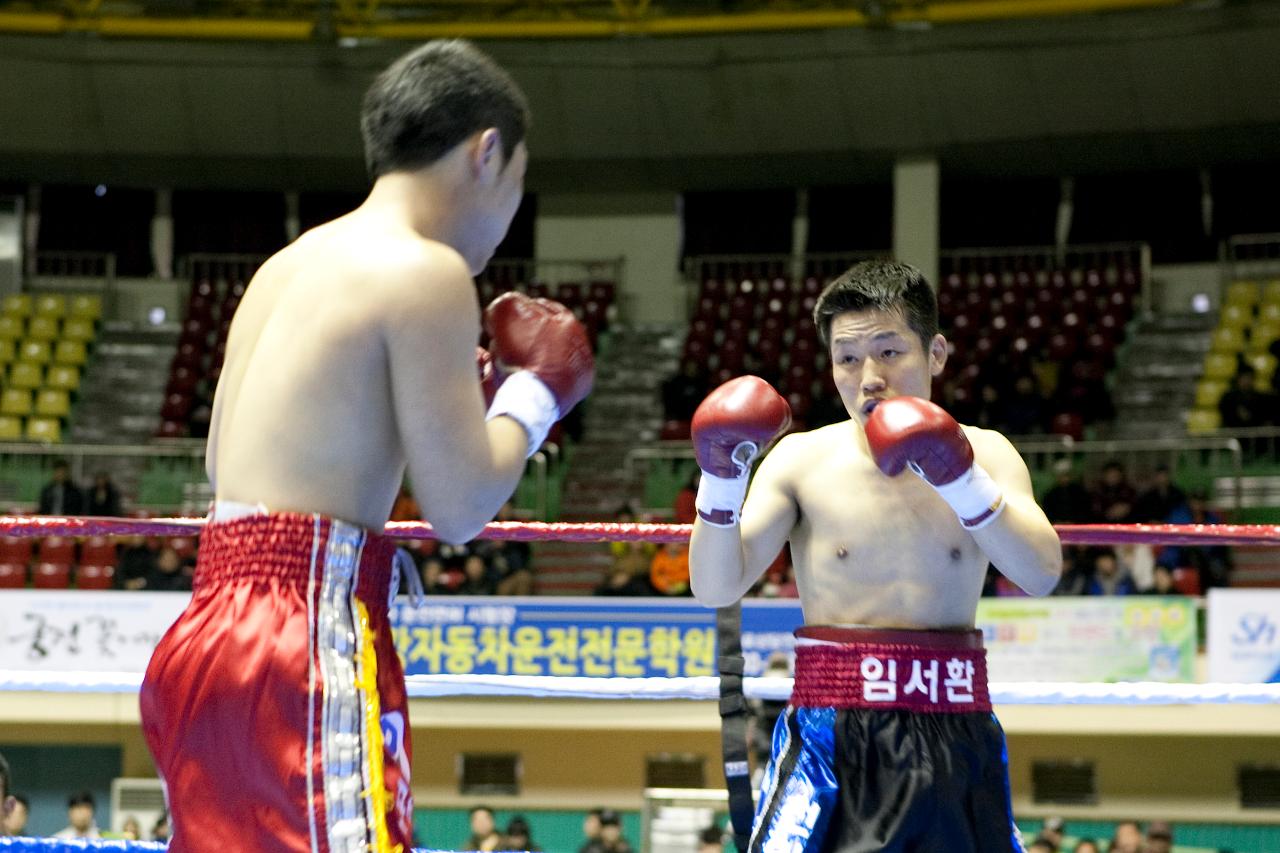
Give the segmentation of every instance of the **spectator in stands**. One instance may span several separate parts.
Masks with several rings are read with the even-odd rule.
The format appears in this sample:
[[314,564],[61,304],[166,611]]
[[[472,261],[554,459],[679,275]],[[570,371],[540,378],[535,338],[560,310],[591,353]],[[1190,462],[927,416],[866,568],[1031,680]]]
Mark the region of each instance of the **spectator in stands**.
[[1146,845],[1142,853],[1170,853],[1173,842],[1172,826],[1166,821],[1151,821],[1148,825],[1146,835]]
[[600,835],[595,841],[584,847],[580,853],[632,853],[632,848],[628,841],[621,836],[621,819],[617,812],[609,809],[602,810],[599,817],[600,829]]
[[[1197,569],[1202,591],[1228,585],[1233,562],[1230,549],[1224,546],[1165,547],[1158,558],[1158,564],[1173,569],[1183,567]],[[1168,519],[1170,523],[1187,524],[1222,524],[1222,517],[1208,506],[1208,494],[1201,489],[1190,493],[1184,507],[1174,511]]]
[[1270,395],[1256,388],[1256,374],[1253,368],[1246,364],[1238,369],[1231,388],[1220,398],[1219,407],[1222,427],[1230,429],[1253,428],[1267,425],[1271,420],[1274,403]]
[[1037,837],[1048,839],[1052,843],[1054,851],[1058,851],[1062,845],[1065,832],[1065,823],[1061,817],[1051,816],[1046,818]]
[[673,510],[673,523],[680,524],[693,524],[696,517],[695,501],[701,477],[701,470],[694,466],[687,481],[677,494]]
[[162,811],[153,826],[151,832],[151,840],[168,842],[170,835],[170,825],[168,811]]
[[987,429],[1003,431],[1004,423],[1005,404],[1000,395],[999,388],[993,383],[987,383],[981,386],[978,397],[978,404],[972,425]]
[[682,363],[680,370],[664,382],[661,389],[664,418],[669,421],[691,422],[694,411],[708,393],[709,389],[707,379],[701,365],[696,360],[688,359]]
[[1016,377],[1012,392],[1008,397],[1004,406],[1003,419],[1004,430],[1007,434],[1015,436],[1039,434],[1045,432],[1046,420],[1046,402],[1038,389],[1034,378],[1026,373]]
[[38,512],[43,515],[81,515],[84,510],[84,497],[82,491],[71,481],[69,464],[64,460],[60,459],[54,462],[51,475],[51,481],[42,488],[39,498]]
[[1093,839],[1080,839],[1073,849],[1072,853],[1101,853],[1097,842]]
[[1167,566],[1157,565],[1153,568],[1153,578],[1151,586],[1142,591],[1142,595],[1177,595],[1179,591],[1175,588],[1172,571]]
[[29,816],[30,806],[28,798],[21,794],[12,794],[13,803],[11,810],[0,822],[0,835],[19,836],[25,835]]
[[388,521],[404,522],[402,521],[419,522],[423,517],[419,506],[414,498],[409,484],[404,481],[394,503]]
[[642,575],[633,574],[627,569],[616,564],[611,569],[602,583],[594,589],[594,594],[598,596],[627,597],[649,596],[654,592]]
[[1111,843],[1108,848],[1108,853],[1142,853],[1143,837],[1138,822],[1130,820],[1120,822],[1116,825]]
[[156,554],[142,535],[125,537],[119,553],[114,582],[119,589],[133,590],[144,589],[150,576],[156,571]]
[[137,841],[142,840],[141,833],[141,828],[139,820],[133,816],[127,816],[123,822],[120,834],[122,838],[133,841]]
[[680,543],[664,543],[654,555],[649,566],[649,578],[651,586],[659,595],[674,596],[689,594],[689,562],[687,546]]
[[10,834],[7,830],[10,816],[16,807],[16,799],[12,794],[11,770],[4,756],[0,753],[0,835],[6,835]]
[[1079,596],[1087,594],[1088,587],[1092,579],[1092,561],[1086,548],[1063,548],[1063,570],[1058,583],[1052,594],[1058,596]]
[[471,834],[460,850],[467,851],[494,851],[503,849],[503,839],[496,829],[494,813],[489,807],[481,805],[471,809],[469,815]]
[[1111,549],[1103,549],[1095,556],[1093,576],[1087,587],[1086,595],[1125,595],[1134,594],[1136,590],[1129,567],[1120,562],[1115,551]]
[[107,472],[97,472],[92,487],[88,490],[86,504],[86,513],[91,516],[112,517],[120,517],[123,513],[120,493]]
[[82,791],[71,796],[68,801],[68,811],[69,825],[55,834],[55,838],[100,838],[101,834],[94,820],[95,812],[95,802],[91,793],[87,791]]
[[1058,853],[1058,848],[1054,846],[1051,841],[1043,837],[1036,837],[1026,849],[1026,853]]
[[420,570],[425,595],[450,595],[455,593],[456,587],[460,580],[446,572],[444,564],[439,558],[432,556],[424,560]]
[[1060,459],[1054,463],[1055,483],[1044,495],[1041,501],[1042,507],[1050,521],[1057,523],[1083,523],[1091,519],[1092,499],[1074,472],[1072,462],[1068,459]]
[[713,825],[703,830],[699,836],[699,840],[698,853],[722,853],[724,844],[724,832],[720,827]]
[[505,831],[504,850],[517,851],[530,851],[530,853],[538,853],[543,849],[532,841],[529,823],[523,815],[516,815],[509,820]]
[[[516,541],[479,540],[472,544],[473,553],[482,555],[489,564],[496,582],[496,594],[506,596],[514,595],[527,596],[533,594],[532,550],[529,543]],[[514,506],[509,500],[499,511],[495,520],[501,522],[510,522],[516,520]]]
[[1128,523],[1132,521],[1135,499],[1135,491],[1128,481],[1122,464],[1116,460],[1111,460],[1104,465],[1101,477],[1093,492],[1093,509],[1094,519],[1108,523]]
[[579,853],[585,853],[600,837],[600,818],[605,810],[601,808],[596,808],[591,810],[584,815],[582,830],[584,837],[584,842],[579,848]]
[[163,547],[156,556],[155,569],[148,575],[144,588],[148,591],[191,591],[191,577],[185,573],[182,559],[174,549],[169,547]]
[[463,582],[456,592],[466,595],[493,595],[496,589],[491,570],[484,557],[478,554],[471,554],[466,557],[463,564]]
[[1134,521],[1138,523],[1163,522],[1177,509],[1185,505],[1187,495],[1172,481],[1169,469],[1166,465],[1159,465],[1153,473],[1151,485],[1138,498],[1134,508]]

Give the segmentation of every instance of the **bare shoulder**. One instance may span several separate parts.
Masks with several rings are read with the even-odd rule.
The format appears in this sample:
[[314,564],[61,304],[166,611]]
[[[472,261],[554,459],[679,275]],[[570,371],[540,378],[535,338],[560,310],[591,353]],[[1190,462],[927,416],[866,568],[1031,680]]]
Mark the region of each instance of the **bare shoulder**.
[[789,433],[777,442],[766,458],[770,466],[780,473],[788,473],[807,468],[817,458],[828,452],[835,443],[841,440],[839,429],[842,424],[835,424],[809,431]]
[[381,295],[400,298],[414,304],[431,303],[450,303],[462,296],[473,302],[474,290],[467,264],[455,250],[441,243],[415,237],[389,240],[370,248],[369,271],[376,282]]
[[1008,438],[998,431],[967,425],[962,425],[962,429],[973,447],[976,456],[981,457],[991,455],[1000,457],[1019,456],[1018,452]]

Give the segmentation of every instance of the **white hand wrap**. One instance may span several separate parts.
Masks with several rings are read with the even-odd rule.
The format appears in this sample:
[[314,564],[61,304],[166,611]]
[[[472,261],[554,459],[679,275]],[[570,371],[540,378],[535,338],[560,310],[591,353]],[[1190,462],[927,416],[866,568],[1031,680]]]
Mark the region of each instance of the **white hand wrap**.
[[[971,530],[981,529],[994,521],[1004,509],[1005,503],[1001,488],[976,461],[965,474],[950,483],[933,487],[956,513],[965,528]],[[919,475],[919,471],[913,464],[912,469]]]
[[527,457],[532,457],[540,448],[558,417],[558,403],[550,390],[533,372],[525,370],[517,372],[507,377],[496,393],[486,416],[486,421],[501,416],[507,416],[517,421],[526,431],[529,441]]
[[739,524],[741,511],[748,488],[751,462],[760,450],[754,442],[742,442],[734,450],[731,456],[739,472],[734,478],[724,478],[702,471],[695,506],[703,522],[712,526],[727,528]]

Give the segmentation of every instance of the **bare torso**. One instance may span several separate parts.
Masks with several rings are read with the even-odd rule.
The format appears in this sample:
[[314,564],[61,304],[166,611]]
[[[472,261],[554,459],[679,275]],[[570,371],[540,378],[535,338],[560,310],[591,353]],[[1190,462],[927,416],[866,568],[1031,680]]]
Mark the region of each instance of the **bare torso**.
[[[879,471],[870,457],[861,428],[852,420],[789,438],[785,451],[798,518],[789,538],[806,623],[941,629],[972,627],[988,561],[945,502],[926,483],[908,472],[890,479]],[[978,460],[982,460],[983,430],[966,427]]]
[[422,251],[420,238],[353,214],[310,231],[267,262],[254,277],[235,316],[215,400],[208,449],[208,466],[218,499],[265,505],[270,511],[316,512],[379,529],[386,521],[405,472],[406,460],[393,415],[387,349],[381,331],[385,311],[394,310],[395,295],[380,283],[378,264],[394,262],[397,254]]

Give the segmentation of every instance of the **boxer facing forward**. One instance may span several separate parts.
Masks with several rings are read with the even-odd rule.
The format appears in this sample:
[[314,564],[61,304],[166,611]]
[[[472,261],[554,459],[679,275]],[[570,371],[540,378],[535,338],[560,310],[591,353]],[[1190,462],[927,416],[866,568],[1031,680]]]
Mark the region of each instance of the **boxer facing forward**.
[[403,676],[388,624],[388,600],[396,592],[392,545],[380,535],[407,468],[425,517],[446,542],[472,539],[511,494],[530,454],[537,450],[551,426],[589,391],[594,366],[585,331],[562,305],[509,294],[494,302],[483,315],[493,351],[479,358],[493,397],[487,408],[476,366],[480,316],[471,276],[483,269],[510,223],[522,197],[528,115],[524,97],[506,73],[465,42],[436,42],[409,53],[382,73],[365,96],[362,125],[373,190],[358,210],[310,231],[266,262],[253,279],[236,314],[215,404],[206,458],[217,501],[202,539],[191,604],[162,640],[149,665],[140,697],[144,732],[168,791],[176,851],[395,851],[409,848],[412,830],[409,729]]
[[830,284],[815,306],[815,319],[850,421],[784,437],[762,462],[747,495],[750,459],[790,425],[787,403],[762,380],[743,376],[712,392],[695,413],[692,436],[703,475],[690,553],[693,591],[704,604],[724,607],[745,594],[789,540],[806,623],[797,633],[796,684],[788,709],[779,720],[752,835],[751,851],[990,853],[1021,850],[1011,812],[1003,732],[991,712],[980,634],[972,626],[988,560],[1033,596],[1050,593],[1062,569],[1059,538],[1034,500],[1026,465],[1000,433],[960,425],[926,398],[947,357],[932,290],[918,270],[903,264],[875,261],[859,263]]

